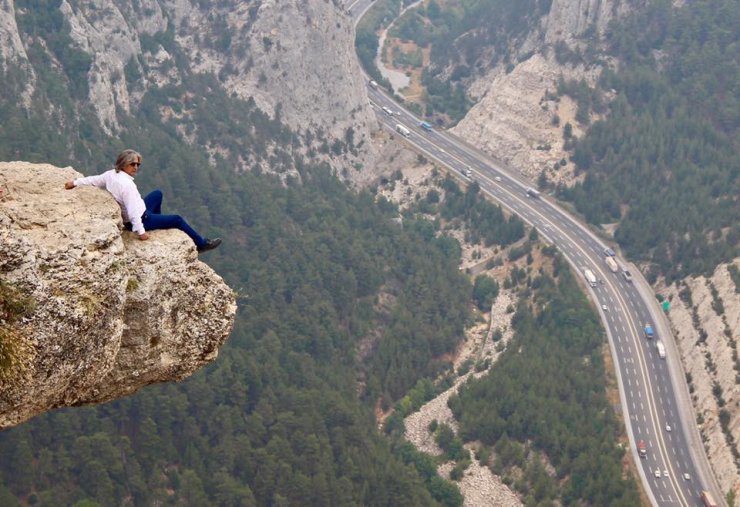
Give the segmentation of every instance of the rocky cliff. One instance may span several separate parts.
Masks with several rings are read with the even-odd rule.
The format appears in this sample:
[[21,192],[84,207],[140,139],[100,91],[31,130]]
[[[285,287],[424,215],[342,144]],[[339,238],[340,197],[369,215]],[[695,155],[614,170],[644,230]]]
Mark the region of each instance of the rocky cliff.
[[[567,80],[583,80],[591,86],[596,82],[605,65],[616,67],[617,63],[603,56],[597,64],[562,64],[556,57],[556,45],[568,51],[599,51],[609,22],[645,4],[642,0],[553,0],[548,13],[533,30],[519,40],[511,41],[512,63],[488,68],[484,75],[471,83],[468,91],[477,102],[452,131],[533,181],[544,171],[549,181],[569,183],[575,180],[573,164],[568,161],[570,154],[564,149],[563,126],[570,122],[575,137],[581,137],[586,127],[576,121],[576,104],[569,96],[558,97],[553,93],[561,76]],[[727,265],[722,265],[709,277],[688,278],[668,287],[659,282],[654,289],[671,300],[672,308],[668,315],[689,383],[694,412],[686,416],[696,420],[716,479],[723,492],[732,491],[737,499],[740,495],[740,404],[738,384],[740,365],[737,352],[740,326],[740,288],[732,279]],[[740,260],[736,259],[729,266],[737,271]],[[488,62],[480,61],[477,66],[485,69]],[[420,194],[419,189],[412,189],[408,195]],[[681,6],[684,2],[674,1],[674,5]]]
[[[643,2],[623,0],[554,0],[548,15],[543,18],[538,29],[528,35],[515,52],[528,56],[509,69],[495,68],[471,86],[471,92],[480,99],[461,122],[454,128],[454,132],[534,181],[543,171],[550,182],[574,182],[574,168],[564,147],[563,126],[570,122],[575,136],[580,137],[584,127],[575,120],[576,104],[567,96],[555,100],[553,93],[561,76],[568,80],[583,80],[591,86],[598,79],[604,64],[617,65],[604,58],[599,65],[571,65],[558,63],[553,47],[559,43],[573,50],[599,47],[609,21],[624,14]],[[669,316],[691,392],[696,418],[711,466],[722,491],[731,491],[740,496],[740,406],[737,373],[740,368],[737,359],[738,321],[740,314],[740,298],[726,266],[719,266],[711,277],[689,278],[669,287],[657,284],[656,291],[671,299],[672,307]]]
[[719,266],[710,277],[697,276],[668,287],[659,284],[657,291],[671,301],[671,308],[668,315],[689,384],[689,388],[701,436],[715,476],[722,491],[733,491],[736,498],[740,495],[740,391],[738,383],[740,368],[737,352],[740,335],[740,288],[731,276],[730,269],[739,270],[740,260],[736,259],[733,264]]
[[141,241],[131,233],[121,231],[120,209],[108,192],[88,186],[64,191],[63,182],[82,175],[72,169],[18,162],[0,164],[0,339],[0,428],[12,426],[53,408],[103,402],[128,395],[151,383],[182,380],[215,359],[232,328],[236,309],[234,293],[212,269],[198,259],[194,244],[184,233],[175,230],[153,231],[148,241]]
[[[337,3],[321,0],[254,0],[247,2],[226,2],[178,0],[63,0],[58,8],[43,12],[25,2],[0,1],[0,68],[13,78],[7,81],[21,84],[13,91],[30,105],[30,97],[46,94],[51,104],[49,114],[64,115],[64,128],[90,114],[105,133],[116,137],[129,127],[130,118],[141,116],[145,106],[147,115],[158,114],[163,122],[171,122],[183,140],[201,145],[213,156],[227,154],[242,161],[242,168],[249,169],[259,162],[254,156],[255,147],[242,141],[225,142],[214,128],[204,128],[203,115],[229,116],[230,110],[216,110],[216,101],[198,110],[198,101],[208,97],[251,103],[289,127],[302,141],[298,153],[326,161],[338,168],[353,165],[371,166],[375,156],[368,135],[377,125],[364,90],[363,79],[354,52],[354,28],[350,18]],[[66,100],[53,96],[66,86],[74,100],[74,112],[65,111]],[[340,154],[319,149],[337,141],[351,145]],[[40,76],[55,75],[59,82],[50,87],[37,84]],[[223,128],[234,130],[241,120],[234,118],[235,123]],[[261,164],[264,171],[274,170],[274,164]],[[47,32],[52,26],[58,33]]]
[[553,0],[548,14],[542,18],[538,27],[510,49],[519,63],[508,70],[502,65],[492,69],[471,85],[470,91],[479,101],[452,131],[534,180],[544,170],[550,181],[567,182],[573,179],[573,165],[560,166],[559,162],[569,157],[563,146],[563,127],[567,122],[574,126],[574,133],[577,137],[581,132],[575,118],[576,107],[568,97],[553,100],[559,77],[576,80],[583,79],[592,86],[602,70],[600,65],[571,65],[559,63],[555,57],[554,45],[560,44],[572,50],[582,50],[589,44],[598,49],[609,21],[629,11],[634,0]]

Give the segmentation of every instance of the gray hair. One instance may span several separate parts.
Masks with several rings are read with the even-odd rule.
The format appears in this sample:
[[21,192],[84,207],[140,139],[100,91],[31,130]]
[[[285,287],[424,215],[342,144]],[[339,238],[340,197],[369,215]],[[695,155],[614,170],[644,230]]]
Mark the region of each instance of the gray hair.
[[133,162],[141,162],[142,158],[140,154],[134,150],[130,149],[126,149],[121,152],[118,156],[115,165],[115,171],[119,172]]

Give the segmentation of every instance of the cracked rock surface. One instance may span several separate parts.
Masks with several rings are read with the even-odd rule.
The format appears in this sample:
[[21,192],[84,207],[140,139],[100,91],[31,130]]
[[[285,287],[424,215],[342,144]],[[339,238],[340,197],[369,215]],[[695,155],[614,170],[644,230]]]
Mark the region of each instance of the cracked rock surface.
[[104,402],[131,394],[148,384],[182,380],[214,360],[233,327],[236,309],[234,293],[211,268],[199,260],[193,242],[178,230],[152,231],[148,241],[141,241],[132,233],[122,230],[120,210],[112,196],[103,190],[87,186],[64,191],[64,182],[80,176],[74,169],[22,162],[0,163],[0,280],[33,303],[30,312],[16,322],[0,320],[0,324],[20,336],[29,352],[20,370],[0,377],[0,428],[12,426],[54,408]]

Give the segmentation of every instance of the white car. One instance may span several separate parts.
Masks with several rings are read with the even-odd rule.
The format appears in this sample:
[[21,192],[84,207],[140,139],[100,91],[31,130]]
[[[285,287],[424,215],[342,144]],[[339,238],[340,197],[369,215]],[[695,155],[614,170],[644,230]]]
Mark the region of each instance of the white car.
[[604,311],[608,311],[608,309],[606,305],[604,304],[605,305],[601,305],[602,310]]
[[385,106],[383,106],[382,109],[385,113],[391,116],[393,116],[393,111],[387,107]]
[[503,179],[499,176],[497,176],[493,179],[497,182],[501,182],[502,180]]
[[660,478],[661,477],[661,473],[659,469],[656,469],[654,474],[656,478]]
[[671,426],[668,424],[667,423],[665,428],[667,432],[671,432],[672,430]]
[[663,477],[666,477],[667,479],[668,475],[669,475],[667,470],[664,470],[663,473]]
[[691,477],[689,473],[684,473],[683,476],[684,480],[689,481],[691,480]]

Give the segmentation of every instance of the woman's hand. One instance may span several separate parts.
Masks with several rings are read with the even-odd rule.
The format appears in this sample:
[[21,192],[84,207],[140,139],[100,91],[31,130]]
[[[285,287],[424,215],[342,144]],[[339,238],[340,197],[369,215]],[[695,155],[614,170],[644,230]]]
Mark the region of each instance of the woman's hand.
[[148,240],[150,236],[149,235],[149,234],[145,232],[146,233],[142,233],[144,234],[139,235],[139,239],[143,241]]
[[67,190],[75,188],[74,182],[72,181],[67,181],[69,182],[65,182],[64,186]]

